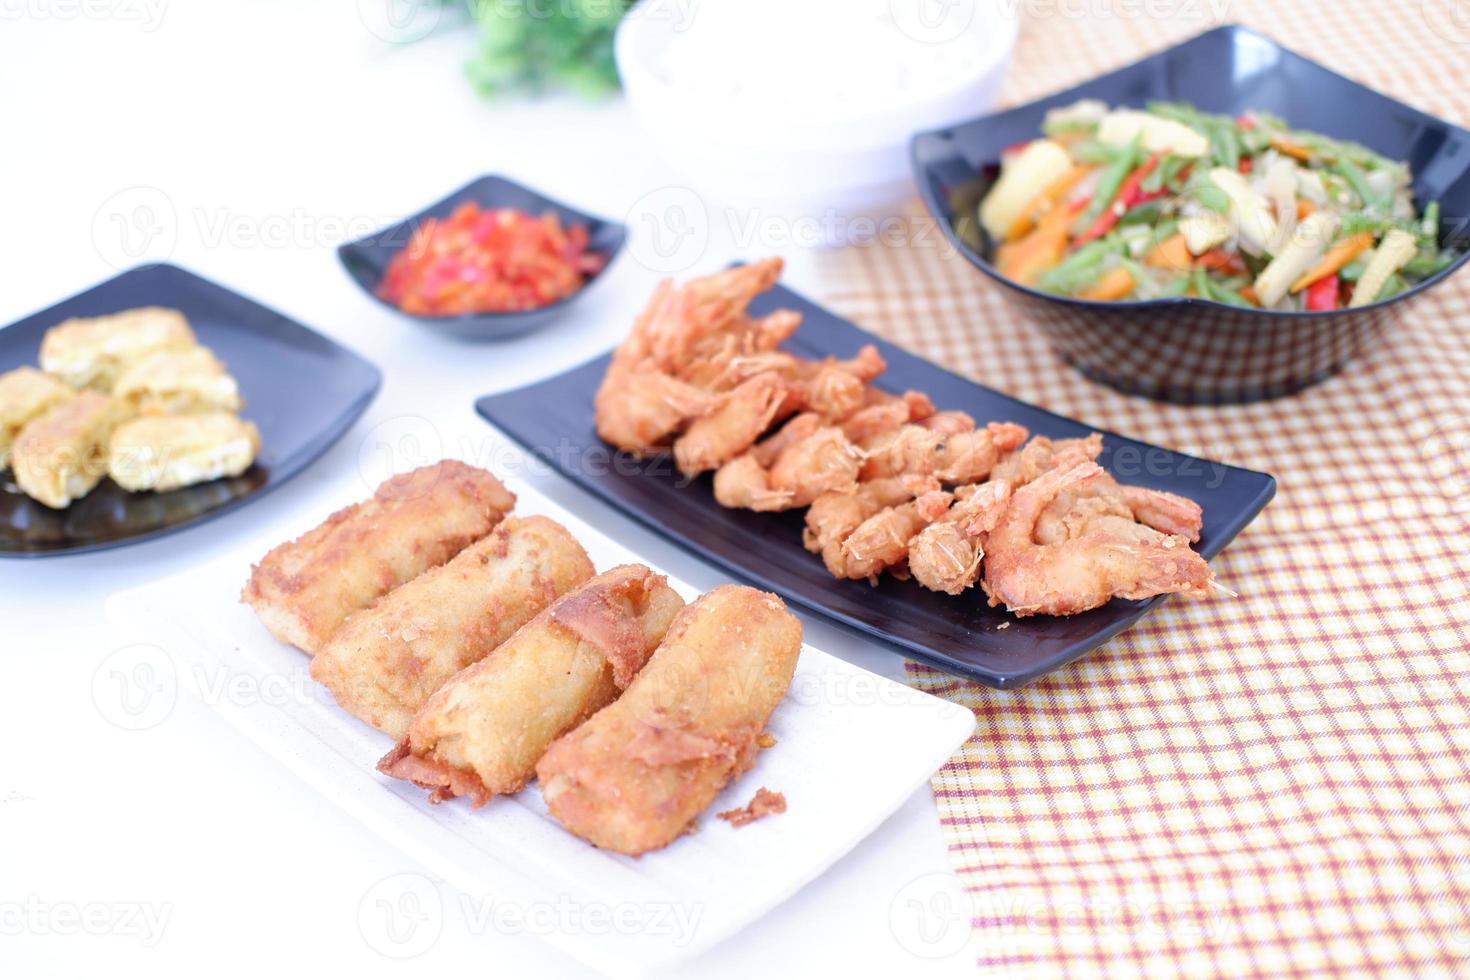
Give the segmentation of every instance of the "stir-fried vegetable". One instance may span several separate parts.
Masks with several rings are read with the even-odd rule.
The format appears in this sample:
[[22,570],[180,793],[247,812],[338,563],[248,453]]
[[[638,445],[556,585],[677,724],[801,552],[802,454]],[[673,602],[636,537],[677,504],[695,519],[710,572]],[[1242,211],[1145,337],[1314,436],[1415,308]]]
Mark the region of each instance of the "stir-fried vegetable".
[[1094,99],[1050,110],[1042,126],[1045,136],[1013,148],[1003,157],[1000,176],[980,206],[981,224],[999,248],[996,260],[1001,273],[1045,291],[1095,300],[1134,300],[1189,295],[1230,305],[1285,310],[1329,310],[1381,301],[1441,271],[1454,257],[1439,246],[1440,206],[1431,200],[1417,213],[1407,167],[1358,144],[1288,127],[1281,119],[1259,111],[1236,117],[1209,113],[1183,103],[1150,103],[1145,108],[1109,107]]

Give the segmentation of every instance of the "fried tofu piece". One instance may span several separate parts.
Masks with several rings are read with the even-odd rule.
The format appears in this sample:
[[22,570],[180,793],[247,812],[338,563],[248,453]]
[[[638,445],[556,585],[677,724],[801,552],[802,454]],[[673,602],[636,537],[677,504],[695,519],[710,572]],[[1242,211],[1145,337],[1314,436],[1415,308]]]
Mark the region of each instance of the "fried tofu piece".
[[241,595],[277,639],[314,655],[348,616],[422,573],[445,562],[489,533],[513,507],[516,498],[491,473],[451,459],[393,477],[379,486],[370,499],[334,513],[320,526],[272,550],[254,567]]
[[0,471],[4,471],[9,465],[10,450],[22,429],[32,421],[73,396],[72,388],[31,366],[23,366],[0,375]]
[[581,545],[563,526],[545,517],[507,518],[484,538],[466,548],[447,563],[399,586],[372,606],[350,615],[311,663],[311,676],[330,690],[340,707],[395,738],[402,738],[414,716],[427,700],[457,673],[486,656],[561,595],[591,578],[596,570]]
[[219,412],[238,412],[242,406],[238,384],[210,349],[200,346],[163,350],[148,355],[123,371],[118,378],[112,394],[133,404],[141,415]]
[[550,813],[573,833],[602,848],[635,855],[666,846],[684,832],[728,782],[752,766],[766,722],[790,685],[801,645],[801,625],[776,596],[743,586],[725,585],[706,594],[681,611],[660,647],[620,698],[551,746],[535,768]]
[[431,790],[430,802],[466,794],[477,808],[494,795],[517,792],[533,776],[536,762],[554,740],[615,699],[628,686],[667,631],[683,603],[663,577],[640,565],[625,565],[609,570],[564,596],[480,662],[461,673],[430,698],[409,726],[407,736],[379,762],[379,770]]
[[156,351],[193,347],[196,339],[184,315],[176,310],[159,307],[143,307],[100,317],[69,319],[47,331],[40,347],[40,367],[75,388],[90,388],[111,393],[120,373]]
[[114,482],[126,490],[163,492],[227,477],[239,476],[251,466],[260,448],[260,435],[255,425],[228,412],[211,412],[201,414],[136,418],[118,427],[110,441],[108,472]]
[[131,412],[126,404],[96,391],[85,391],[60,403],[24,427],[12,448],[11,461],[17,483],[27,495],[52,508],[61,509],[90,492],[107,473],[109,443],[115,429],[129,418]]

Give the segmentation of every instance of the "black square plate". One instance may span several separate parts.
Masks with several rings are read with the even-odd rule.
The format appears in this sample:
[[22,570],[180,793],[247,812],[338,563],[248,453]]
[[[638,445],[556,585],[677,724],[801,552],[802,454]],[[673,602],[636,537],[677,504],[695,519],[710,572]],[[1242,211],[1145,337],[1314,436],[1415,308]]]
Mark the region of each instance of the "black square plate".
[[147,305],[176,308],[186,315],[200,342],[216,352],[239,383],[245,404],[241,414],[260,429],[262,448],[256,464],[241,476],[161,493],[128,493],[109,480],[64,510],[56,511],[29,499],[17,489],[9,472],[0,478],[0,557],[40,557],[81,553],[136,543],[218,517],[260,496],[294,476],[331,446],[364,411],[380,387],[380,372],[361,357],[289,318],[174,265],[156,264],[138,267],[0,330],[0,372],[36,362],[44,331],[71,316],[95,316]]
[[[621,224],[582,212],[502,176],[483,176],[406,219],[360,239],[338,246],[338,256],[349,275],[374,301],[396,313],[462,339],[495,340],[516,336],[546,325],[577,300],[605,273],[626,240],[626,229]],[[548,305],[525,311],[436,316],[407,313],[379,296],[377,290],[392,258],[408,244],[415,230],[428,218],[446,219],[463,204],[472,202],[484,208],[511,208],[531,214],[555,213],[563,225],[580,224],[588,229],[588,251],[602,254],[606,260],[601,270],[588,277],[576,293]]]
[[[987,606],[978,588],[956,598],[885,576],[878,586],[834,579],[802,543],[803,511],[769,514],[723,508],[714,501],[708,474],[688,486],[667,457],[639,461],[613,453],[596,435],[591,401],[610,359],[605,355],[546,381],[479,400],[475,406],[482,416],[578,484],[697,555],[832,620],[887,643],[907,656],[993,687],[1014,688],[1063,665],[1129,627],[1159,600],[1118,601],[1077,616],[1016,618]],[[1077,437],[1096,430],[970,382],[874,336],[779,285],[756,299],[749,309],[756,316],[782,306],[800,311],[804,323],[787,347],[806,357],[849,356],[865,343],[875,343],[889,364],[881,380],[889,390],[924,390],[940,408],[966,410],[981,420],[1009,420],[1051,437]],[[1269,475],[1199,459],[1105,432],[1105,451],[1100,461],[1120,480],[1183,494],[1203,505],[1205,521],[1198,549],[1206,558],[1215,556],[1273,498],[1276,481]]]

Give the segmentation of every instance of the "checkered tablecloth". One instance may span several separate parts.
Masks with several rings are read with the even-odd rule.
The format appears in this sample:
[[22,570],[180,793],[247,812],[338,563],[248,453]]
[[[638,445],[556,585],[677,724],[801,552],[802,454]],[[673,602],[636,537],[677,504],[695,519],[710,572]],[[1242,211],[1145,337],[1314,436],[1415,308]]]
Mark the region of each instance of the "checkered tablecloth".
[[[1053,356],[1039,332],[1003,302],[999,289],[923,231],[917,210],[914,236],[829,253],[818,263],[826,300],[846,316],[979,381],[1072,417],[1164,445],[1270,472],[1280,480],[1277,500],[1212,564],[1239,599],[1167,602],[1124,636],[1026,689],[999,693],[911,664],[918,684],[975,710],[978,732],[932,783],[955,867],[973,904],[974,950],[984,971],[1021,976],[1270,976],[1374,971],[1410,975],[1470,975],[1470,396],[1470,272],[1421,297],[1404,320],[1338,377],[1291,398],[1224,408],[1182,407],[1128,397],[1086,380]],[[1091,2],[1023,3],[1022,34],[1002,100],[1020,103],[1130,61],[1228,19],[1252,25],[1306,56],[1462,125],[1470,119],[1470,2]]]

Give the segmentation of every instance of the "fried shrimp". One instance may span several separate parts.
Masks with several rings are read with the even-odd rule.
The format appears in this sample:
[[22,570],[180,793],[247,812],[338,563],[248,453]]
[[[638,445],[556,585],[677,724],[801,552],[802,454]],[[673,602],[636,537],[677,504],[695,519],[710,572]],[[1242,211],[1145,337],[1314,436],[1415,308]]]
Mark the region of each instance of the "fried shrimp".
[[[1032,438],[1021,424],[977,419],[962,409],[938,410],[926,393],[910,390],[898,395],[875,385],[888,366],[877,345],[864,345],[850,357],[807,357],[781,346],[800,326],[801,314],[783,309],[752,317],[747,304],[777,281],[782,263],[774,259],[678,284],[661,283],[614,357],[596,397],[597,430],[608,442],[635,453],[672,452],[679,471],[691,477],[713,469],[714,498],[721,506],[773,513],[809,506],[802,540],[837,577],[875,580],[881,571],[957,596],[979,580],[1009,581],[1007,568],[987,577],[989,538],[1017,492],[1052,472],[1097,462],[1103,450],[1102,434],[1066,439]],[[1198,503],[1160,490],[1124,485],[1103,473],[1056,489],[1026,525],[1029,548],[1066,547],[1055,559],[1059,590],[1074,589],[1079,559],[1073,541],[1125,540],[1138,556],[1165,541],[1199,541],[1203,517]],[[1046,566],[1022,584],[1033,591],[1045,585]],[[1117,595],[1142,590],[1119,572]],[[1108,578],[1093,590],[1114,588]]]
[[852,443],[859,444],[873,439],[882,433],[897,429],[907,423],[920,421],[934,414],[934,406],[927,396],[915,391],[907,391],[901,398],[881,393],[886,396],[885,400],[875,402],[872,395],[877,389],[869,388],[865,406],[840,422],[843,432]]
[[786,447],[768,468],[762,465],[759,447],[721,466],[714,476],[715,499],[723,506],[769,511],[808,506],[823,493],[847,489],[855,485],[862,455],[835,426],[824,426]]
[[[943,430],[949,425],[962,424],[962,420],[955,420],[936,427],[925,424],[905,425],[894,431],[880,434],[863,445],[867,457],[860,472],[861,479],[867,480],[906,474],[932,475],[946,483],[957,484],[974,483],[986,477],[1005,453],[1020,445],[1029,433],[1023,427],[1010,423],[991,423],[983,429],[949,433]],[[944,412],[927,421],[942,418]]]
[[1171,592],[1202,598],[1214,577],[1202,557],[1191,550],[1185,537],[1164,534],[1130,519],[1108,513],[1094,517],[1072,537],[1053,543],[1039,543],[1035,537],[1038,522],[1048,505],[1063,491],[1083,486],[1104,474],[1094,462],[1084,462],[1051,469],[1015,492],[1002,517],[988,537],[983,583],[992,605],[1004,605],[1018,617],[1037,614],[1070,615],[1103,605],[1113,597],[1140,599]]
[[774,420],[784,401],[788,390],[787,383],[774,371],[752,377],[722,397],[715,408],[692,424],[674,443],[675,458],[679,470],[690,477],[716,468],[744,452],[756,442]]
[[751,298],[773,286],[783,265],[778,258],[733,268],[677,286],[668,281],[661,283],[614,356],[593,403],[599,436],[622,449],[642,455],[662,450],[684,427],[717,408],[719,389],[710,387],[710,379],[721,375],[732,358],[769,352],[797,328],[801,317],[793,311],[779,310],[757,319],[744,312]]
[[1060,458],[1074,462],[1095,461],[1102,451],[1102,437],[1098,432],[1084,438],[1052,440],[1044,436],[1035,436],[1018,450],[1009,454],[1000,461],[992,472],[990,480],[1008,482],[1013,490],[1033,480],[1054,466]]
[[948,512],[918,533],[909,545],[908,563],[911,574],[923,587],[957,596],[976,582],[984,555],[984,536],[995,527],[1010,500],[1011,490],[1008,483],[993,481],[959,488],[955,494],[956,499]]
[[860,484],[852,490],[824,494],[815,500],[806,515],[803,539],[806,548],[821,555],[828,570],[836,577],[845,577],[846,560],[843,553],[843,544],[852,533],[868,519],[889,508],[904,504],[925,493],[939,490],[939,483],[931,477],[906,476],[875,480]]
[[628,373],[614,383],[604,382],[594,399],[596,425],[599,436],[609,443],[638,454],[654,453],[664,448],[669,439],[689,423],[710,411],[716,403],[717,395],[658,371],[639,370]]
[[[1193,501],[1168,492],[1120,484],[1109,474],[1105,472],[1093,480],[1062,492],[1049,504],[1037,522],[1036,538],[1039,543],[1053,543],[1077,535],[1094,519],[1108,516],[1136,520],[1156,530],[1198,541],[1202,523],[1202,508]],[[1008,482],[1014,488],[1024,485],[1050,469],[1096,460],[1102,449],[1102,435],[1094,433],[1085,438],[1052,441],[1038,435],[995,467],[991,480]]]
[[910,542],[920,531],[945,514],[954,496],[945,491],[930,491],[905,504],[887,508],[866,519],[846,537],[841,546],[841,570],[838,577],[854,579],[866,578],[875,584],[879,573],[904,561],[908,554]]

